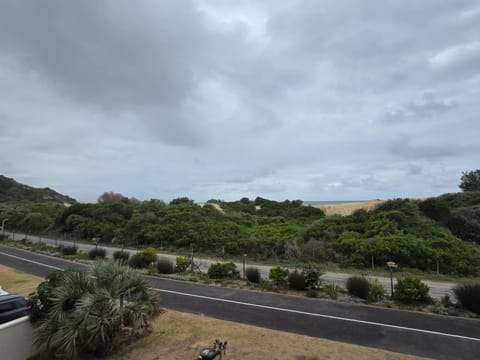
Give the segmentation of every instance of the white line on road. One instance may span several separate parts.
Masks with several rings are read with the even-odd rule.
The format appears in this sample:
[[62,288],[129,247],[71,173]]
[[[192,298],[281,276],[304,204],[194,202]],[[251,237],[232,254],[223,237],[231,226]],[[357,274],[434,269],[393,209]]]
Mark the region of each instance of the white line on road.
[[[203,299],[220,302],[229,303],[240,305],[260,308],[298,314],[344,321],[384,327],[415,332],[417,332],[435,335],[450,337],[480,342],[480,338],[469,337],[465,336],[428,330],[407,327],[383,323],[341,317],[330,315],[316,313],[312,313],[298,310],[276,307],[225,299],[217,298],[201,295],[187,293],[163,289],[153,288],[155,291]],[[38,265],[58,270],[64,270],[64,269],[54,266],[42,263],[21,257],[6,253],[0,251],[0,254]]]
[[43,266],[57,270],[61,270],[63,271],[64,269],[54,266],[42,263],[28,259],[10,254],[6,253],[0,251],[0,254],[14,258],[24,261],[32,263],[38,265]]
[[217,298],[206,296],[175,291],[155,288],[152,289],[156,291],[198,298],[220,302],[229,303],[240,305],[260,308],[279,311],[292,313],[311,316],[351,322],[385,327],[397,329],[443,336],[458,338],[467,340],[478,341],[480,342],[480,338],[469,337],[465,336],[440,332],[415,328],[368,321],[323,314],[306,312],[292,309],[275,307],[264,305],[244,302],[232,300]]

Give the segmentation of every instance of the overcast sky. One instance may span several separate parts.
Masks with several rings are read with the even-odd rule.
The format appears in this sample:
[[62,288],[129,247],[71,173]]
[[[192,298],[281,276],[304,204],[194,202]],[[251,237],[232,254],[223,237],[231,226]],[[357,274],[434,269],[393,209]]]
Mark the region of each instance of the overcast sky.
[[480,168],[480,4],[477,0],[365,1],[210,1],[206,0],[136,1],[34,1],[0,0],[0,173],[35,187],[50,187],[84,202],[94,200],[106,190],[143,199],[158,198],[166,201],[185,195],[199,202],[212,198],[228,200],[260,196],[273,199],[342,200],[431,196],[457,191],[461,172]]

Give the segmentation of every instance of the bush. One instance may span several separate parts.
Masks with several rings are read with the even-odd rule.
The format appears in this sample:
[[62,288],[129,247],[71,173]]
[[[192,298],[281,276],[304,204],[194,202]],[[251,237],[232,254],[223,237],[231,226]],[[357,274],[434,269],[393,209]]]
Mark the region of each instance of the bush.
[[75,270],[70,269],[66,269],[65,271],[60,270],[54,271],[48,274],[44,281],[38,285],[36,293],[32,293],[27,300],[27,305],[31,306],[31,310],[29,314],[30,321],[34,323],[46,317],[51,307],[52,303],[51,299],[54,295],[53,290],[63,282],[63,279],[66,272],[70,272]]
[[246,268],[246,273],[245,273],[247,280],[253,283],[260,283],[261,279],[261,277],[260,272],[258,268],[251,267],[247,267],[249,268]]
[[380,301],[384,299],[386,295],[386,291],[385,288],[381,282],[377,279],[369,279],[369,289],[368,296],[367,300],[370,302],[376,302]]
[[129,257],[130,259],[130,255],[129,253],[122,250],[118,250],[113,253],[113,259],[121,263],[128,263]]
[[313,288],[307,288],[306,295],[308,297],[314,298],[318,298],[319,297],[319,293],[317,289]]
[[62,248],[61,246],[61,251],[63,254],[64,255],[75,255],[77,253],[78,249],[76,246],[63,246]]
[[170,274],[174,273],[175,269],[174,265],[172,261],[166,258],[161,258],[157,261],[156,265],[158,273],[163,274]]
[[318,289],[320,285],[321,279],[322,274],[323,276],[323,272],[318,265],[314,264],[309,264],[304,267],[303,273],[305,278],[305,284],[307,289]]
[[366,300],[368,299],[370,287],[370,282],[364,277],[354,276],[347,279],[346,286],[347,289],[349,294],[360,298]]
[[289,287],[295,290],[305,290],[306,288],[305,278],[303,273],[301,273],[296,270],[294,272],[290,273],[288,277]]
[[398,280],[395,286],[394,298],[397,302],[404,303],[427,303],[431,302],[431,298],[428,296],[429,288],[426,284],[423,283],[420,279],[411,277],[406,278]]
[[129,262],[129,265],[134,268],[147,268],[151,266],[151,264],[155,263],[157,259],[157,254],[154,248],[147,248],[142,251],[137,253],[132,256]]
[[455,297],[460,304],[467,309],[480,315],[480,283],[468,283],[470,284],[457,285],[453,290]]
[[188,267],[192,264],[191,263],[190,259],[185,257],[180,256],[176,258],[176,272],[182,273],[183,272],[187,271]]
[[336,300],[338,297],[338,293],[340,289],[336,284],[332,283],[328,283],[323,286],[323,292],[331,299]]
[[0,233],[0,241],[1,241],[7,238],[7,235],[3,234]]
[[98,258],[103,259],[106,257],[106,249],[104,248],[92,248],[88,253],[88,257],[90,260],[94,260]]
[[278,286],[282,286],[286,287],[287,283],[287,279],[289,274],[289,270],[285,268],[278,266],[274,267],[272,267],[269,272],[269,278],[273,283],[274,285]]
[[211,278],[218,279],[227,278],[234,279],[239,277],[239,273],[236,269],[236,265],[231,262],[227,262],[229,263],[216,263],[211,265],[208,270],[208,276]]

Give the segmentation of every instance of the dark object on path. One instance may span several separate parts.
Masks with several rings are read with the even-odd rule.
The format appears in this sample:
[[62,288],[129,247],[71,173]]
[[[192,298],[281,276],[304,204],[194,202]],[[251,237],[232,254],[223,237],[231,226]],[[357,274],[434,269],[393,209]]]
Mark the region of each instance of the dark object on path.
[[216,338],[212,346],[201,350],[197,358],[199,360],[208,360],[215,359],[218,355],[220,360],[222,359],[226,352],[227,342],[228,341],[222,342]]

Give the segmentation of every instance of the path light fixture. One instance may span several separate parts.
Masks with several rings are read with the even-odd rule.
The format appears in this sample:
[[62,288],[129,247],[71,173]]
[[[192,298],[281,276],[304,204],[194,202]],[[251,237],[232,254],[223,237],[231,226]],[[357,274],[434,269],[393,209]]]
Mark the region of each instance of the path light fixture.
[[387,265],[389,269],[390,273],[391,295],[392,300],[394,295],[393,284],[393,269],[399,268],[398,267],[397,263],[396,263],[392,261],[388,261],[387,264]]

